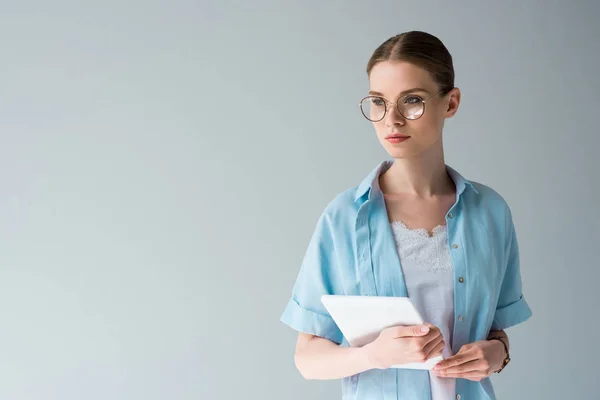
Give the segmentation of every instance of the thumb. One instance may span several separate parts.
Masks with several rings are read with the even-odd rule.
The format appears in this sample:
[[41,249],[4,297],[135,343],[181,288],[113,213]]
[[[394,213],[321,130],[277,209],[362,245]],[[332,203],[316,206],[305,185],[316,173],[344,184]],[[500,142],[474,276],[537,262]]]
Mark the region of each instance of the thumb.
[[418,325],[414,327],[414,332],[415,336],[423,336],[427,334],[430,330],[430,328],[428,325],[424,324],[425,325]]
[[400,328],[398,332],[397,333],[397,337],[407,337],[424,336],[428,333],[430,329],[429,326],[425,325],[416,325],[412,326],[407,326]]
[[395,338],[409,337],[420,336],[424,336],[430,331],[430,327],[427,325],[414,325],[412,326],[398,326],[391,328],[390,334]]

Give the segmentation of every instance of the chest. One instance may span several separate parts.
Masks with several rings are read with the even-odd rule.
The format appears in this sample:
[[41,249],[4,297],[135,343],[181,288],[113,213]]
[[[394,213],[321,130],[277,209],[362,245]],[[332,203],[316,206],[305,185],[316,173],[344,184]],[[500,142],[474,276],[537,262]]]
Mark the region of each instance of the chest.
[[[346,276],[345,294],[392,296],[407,297],[407,289],[397,245],[390,221],[400,221],[412,229],[428,229],[430,237],[435,227],[445,224],[446,235],[440,248],[451,261],[454,268],[454,277],[455,293],[469,293],[469,302],[464,304],[464,311],[468,307],[480,307],[482,299],[480,295],[485,292],[484,298],[493,298],[497,291],[504,266],[503,251],[504,246],[500,232],[503,225],[503,218],[489,207],[480,204],[477,197],[463,194],[459,202],[455,196],[447,196],[431,202],[415,201],[395,196],[378,196],[363,204],[350,221],[353,224],[342,232],[353,232],[344,242],[344,248],[352,251],[337,253],[343,257],[339,265],[346,265],[354,267]],[[419,255],[416,259],[424,259],[418,248],[410,254]],[[402,244],[411,244],[407,240]]]
[[415,198],[408,195],[399,194],[389,195],[385,194],[384,198],[388,219],[391,222],[402,221],[409,229],[424,229],[431,233],[438,226],[444,224],[446,215],[455,203],[456,199],[455,194],[450,194],[430,199]]

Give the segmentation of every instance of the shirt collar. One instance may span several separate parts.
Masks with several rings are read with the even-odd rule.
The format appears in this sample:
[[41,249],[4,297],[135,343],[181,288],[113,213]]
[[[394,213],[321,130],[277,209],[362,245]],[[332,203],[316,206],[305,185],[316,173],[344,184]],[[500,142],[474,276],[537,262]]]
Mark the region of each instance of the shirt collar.
[[[355,201],[367,195],[370,200],[373,192],[380,192],[379,181],[379,176],[393,165],[393,160],[385,160],[378,165],[359,185],[355,193]],[[454,182],[457,189],[457,196],[460,196],[468,186],[476,193],[479,193],[471,181],[464,178],[459,172],[447,165],[446,164],[446,169],[449,175]]]

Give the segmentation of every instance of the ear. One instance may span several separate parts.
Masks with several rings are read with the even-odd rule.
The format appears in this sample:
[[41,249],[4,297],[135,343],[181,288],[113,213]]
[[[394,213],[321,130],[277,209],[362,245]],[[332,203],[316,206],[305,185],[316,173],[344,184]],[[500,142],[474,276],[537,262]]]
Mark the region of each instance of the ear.
[[461,97],[461,93],[459,88],[455,87],[450,92],[446,94],[447,100],[447,108],[445,114],[445,118],[451,118],[457,111],[460,103]]

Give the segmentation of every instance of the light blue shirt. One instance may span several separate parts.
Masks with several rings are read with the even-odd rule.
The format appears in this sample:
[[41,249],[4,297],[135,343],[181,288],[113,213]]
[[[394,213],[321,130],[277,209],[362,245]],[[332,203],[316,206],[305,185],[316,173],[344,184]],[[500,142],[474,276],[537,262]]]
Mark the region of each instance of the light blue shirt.
[[[387,160],[377,166],[358,186],[340,193],[327,206],[319,218],[307,249],[289,301],[280,320],[297,331],[324,337],[343,346],[348,346],[346,339],[322,304],[320,298],[323,294],[368,295],[407,297],[407,291],[397,250],[379,183],[379,175],[393,164]],[[532,312],[522,293],[518,245],[510,209],[502,196],[486,185],[467,180],[446,164],[446,170],[456,186],[456,201],[446,216],[448,243],[454,268],[454,309],[455,319],[451,349],[455,355],[463,345],[488,338],[489,330],[501,330],[523,322],[532,316]],[[373,369],[342,379],[343,400],[422,400],[431,400],[429,370],[387,369]],[[456,395],[462,400],[496,400],[490,378],[478,382],[465,379],[456,379]]]

